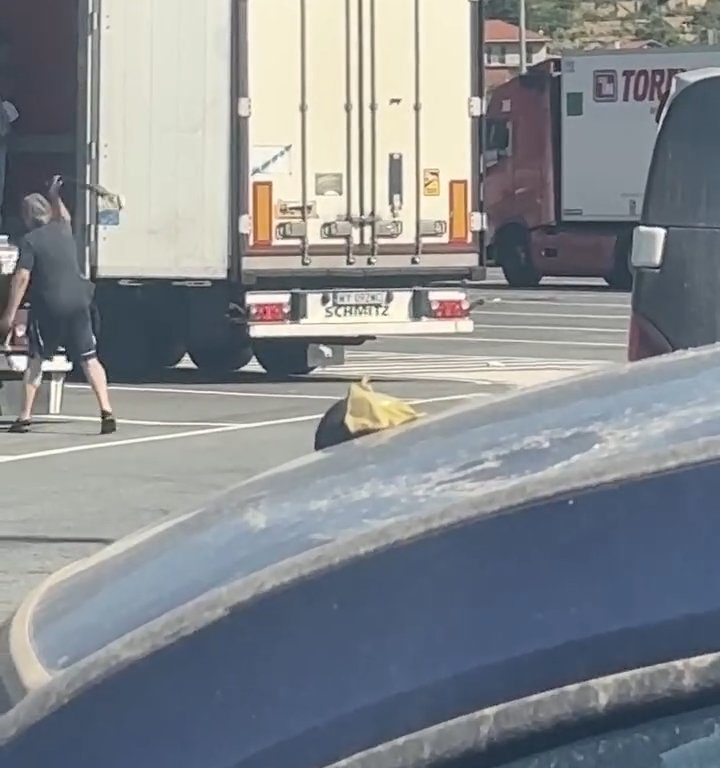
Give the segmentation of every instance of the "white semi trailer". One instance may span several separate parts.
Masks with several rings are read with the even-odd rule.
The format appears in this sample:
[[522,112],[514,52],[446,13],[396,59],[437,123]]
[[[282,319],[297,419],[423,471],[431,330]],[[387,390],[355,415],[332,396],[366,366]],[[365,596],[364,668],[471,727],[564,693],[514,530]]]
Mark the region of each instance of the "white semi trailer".
[[268,373],[304,373],[325,358],[317,354],[385,335],[461,333],[473,330],[465,289],[440,285],[484,278],[480,240],[478,136],[480,111],[477,2],[452,0],[25,0],[0,8],[0,76],[20,113],[10,151],[4,223],[16,237],[18,201],[57,171],[77,180],[73,214],[82,264],[96,284],[104,356],[113,363],[142,370],[175,364],[187,352],[200,369],[219,371],[241,368],[255,354]]

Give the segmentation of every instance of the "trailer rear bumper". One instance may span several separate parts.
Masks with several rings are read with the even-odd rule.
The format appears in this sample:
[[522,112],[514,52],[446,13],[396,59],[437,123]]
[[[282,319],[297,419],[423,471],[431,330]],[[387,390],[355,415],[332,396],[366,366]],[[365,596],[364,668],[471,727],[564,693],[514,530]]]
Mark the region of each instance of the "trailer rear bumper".
[[401,336],[469,334],[475,329],[472,319],[456,320],[457,321],[436,320],[390,323],[326,324],[313,325],[292,323],[267,325],[249,325],[249,337],[256,339],[280,339],[284,338],[321,339],[331,338],[335,339],[363,337]]
[[254,292],[246,294],[244,312],[250,337],[256,339],[280,339],[374,338],[379,336],[471,333],[474,327],[471,315],[471,305],[466,291],[459,289],[436,288],[392,289],[350,289],[307,291]]

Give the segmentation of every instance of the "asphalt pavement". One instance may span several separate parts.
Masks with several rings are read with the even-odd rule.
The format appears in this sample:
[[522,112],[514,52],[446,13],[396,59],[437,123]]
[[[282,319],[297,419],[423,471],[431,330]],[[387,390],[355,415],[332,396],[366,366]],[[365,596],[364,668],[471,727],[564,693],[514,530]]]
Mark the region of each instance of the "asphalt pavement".
[[68,385],[62,417],[38,420],[32,435],[0,434],[0,478],[3,496],[0,506],[0,623],[23,596],[46,575],[139,528],[196,509],[214,495],[254,475],[310,452],[316,423],[327,408],[346,393],[348,381],[368,374],[377,388],[418,403],[424,412],[437,412],[469,398],[489,399],[520,388],[624,361],[630,296],[608,290],[600,281],[547,280],[537,290],[510,290],[495,271],[489,281],[476,289],[473,296],[486,302],[473,313],[476,326],[473,336],[454,338],[432,336],[387,338],[348,353],[346,365],[287,382],[270,382],[256,365],[220,381],[209,381],[187,366],[169,372],[161,381],[138,384],[113,383],[114,407],[121,423],[118,435],[100,439],[93,397],[83,385]]

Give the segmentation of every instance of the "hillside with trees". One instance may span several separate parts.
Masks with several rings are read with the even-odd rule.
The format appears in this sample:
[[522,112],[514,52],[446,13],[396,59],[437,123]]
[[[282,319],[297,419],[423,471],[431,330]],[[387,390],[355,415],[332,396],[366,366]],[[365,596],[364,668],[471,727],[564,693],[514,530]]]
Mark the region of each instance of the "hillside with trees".
[[[615,42],[652,40],[664,45],[673,45],[714,42],[720,43],[720,0],[631,0],[595,0],[588,2],[573,0],[526,0],[527,28],[549,35],[558,47],[584,47],[600,45],[611,45]],[[519,0],[486,0],[486,12],[489,18],[498,18],[518,24]]]

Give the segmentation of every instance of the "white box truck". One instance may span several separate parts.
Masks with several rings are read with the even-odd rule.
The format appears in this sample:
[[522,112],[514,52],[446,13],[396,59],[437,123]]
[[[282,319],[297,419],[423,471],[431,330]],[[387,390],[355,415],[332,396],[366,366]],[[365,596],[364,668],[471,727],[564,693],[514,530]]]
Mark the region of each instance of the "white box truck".
[[20,113],[11,147],[4,221],[12,229],[20,198],[57,172],[79,180],[73,214],[82,262],[97,287],[103,354],[113,362],[143,368],[175,364],[187,351],[200,369],[219,371],[241,368],[254,354],[270,374],[304,373],[318,362],[312,351],[358,343],[387,334],[460,333],[473,330],[466,290],[439,286],[485,277],[480,243],[478,130],[479,108],[478,2],[449,0],[23,0],[0,8],[0,92],[5,72],[8,92]]
[[657,128],[655,115],[677,72],[720,65],[720,48],[695,47],[573,52],[537,65],[494,91],[489,106],[489,149],[486,196],[493,253],[513,285],[535,285],[544,275],[605,277],[614,286],[628,288],[631,281],[628,263],[631,232],[641,213],[644,188]]

